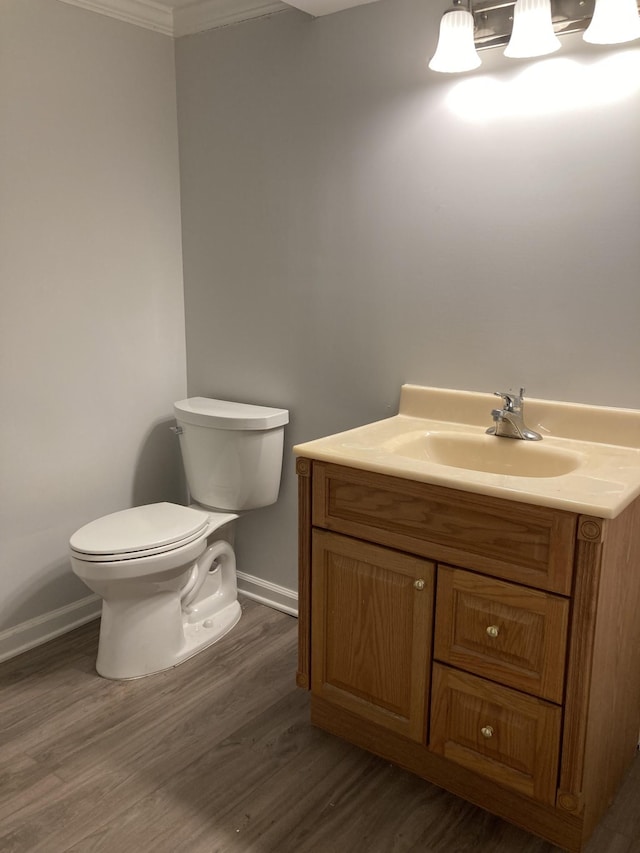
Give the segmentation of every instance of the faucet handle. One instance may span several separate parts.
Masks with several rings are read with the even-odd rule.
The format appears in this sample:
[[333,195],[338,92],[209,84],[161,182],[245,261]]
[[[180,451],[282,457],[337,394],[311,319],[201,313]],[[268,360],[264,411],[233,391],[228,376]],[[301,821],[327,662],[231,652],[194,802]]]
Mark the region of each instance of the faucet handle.
[[504,410],[509,411],[513,411],[514,403],[517,398],[512,391],[506,392],[500,392],[496,391],[493,395],[502,398],[504,406]]
[[524,399],[525,389],[521,387],[518,395],[510,389],[508,392],[494,392],[494,395],[503,398],[505,410],[510,412],[519,410],[522,407]]

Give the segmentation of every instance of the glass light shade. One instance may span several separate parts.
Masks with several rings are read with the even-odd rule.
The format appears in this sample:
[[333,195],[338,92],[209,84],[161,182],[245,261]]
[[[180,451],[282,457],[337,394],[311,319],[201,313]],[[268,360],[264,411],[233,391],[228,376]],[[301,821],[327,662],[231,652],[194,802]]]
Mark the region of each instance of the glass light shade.
[[584,40],[590,43],[601,44],[616,44],[634,40],[640,37],[640,18],[636,0],[597,0],[592,20],[584,34]]
[[561,44],[553,30],[550,0],[517,0],[514,11],[514,19],[512,33],[508,45],[504,52],[507,57],[514,58],[523,58],[547,55],[559,49]]
[[445,13],[441,20],[439,38],[436,51],[429,63],[429,67],[432,71],[451,73],[462,72],[475,69],[480,66],[481,62],[475,47],[474,38],[474,22],[473,15],[466,9],[454,9]]

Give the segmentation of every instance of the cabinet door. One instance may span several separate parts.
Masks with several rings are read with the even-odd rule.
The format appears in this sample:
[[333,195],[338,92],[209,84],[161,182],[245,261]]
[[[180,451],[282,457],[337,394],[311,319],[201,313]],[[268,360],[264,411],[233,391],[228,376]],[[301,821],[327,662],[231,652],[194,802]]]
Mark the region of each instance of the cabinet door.
[[368,720],[422,743],[426,742],[426,724],[431,648],[435,567],[431,562],[326,531],[314,530],[312,549],[312,644],[311,685],[315,694]]

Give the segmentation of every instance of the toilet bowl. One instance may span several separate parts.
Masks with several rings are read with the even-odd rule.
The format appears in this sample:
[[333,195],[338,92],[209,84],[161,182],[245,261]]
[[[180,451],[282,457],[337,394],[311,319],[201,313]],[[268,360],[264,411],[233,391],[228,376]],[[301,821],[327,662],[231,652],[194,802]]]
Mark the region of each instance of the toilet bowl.
[[[207,513],[168,503],[160,503],[126,510],[107,516],[81,528],[70,540],[72,569],[103,600],[99,646],[96,668],[99,674],[112,679],[137,678],[175,666],[218,640],[236,624],[240,616],[235,573],[235,556],[229,542],[215,538],[216,531],[238,517],[231,513]],[[211,588],[211,578],[215,586],[200,601],[198,597],[206,582]],[[171,541],[167,542],[166,527],[173,529]]]
[[240,511],[268,505],[277,499],[281,468],[284,424],[288,422],[288,411],[203,398],[194,398],[175,404],[181,448],[189,487],[195,503],[187,507],[165,502],[127,509],[100,518],[79,529],[70,539],[71,570],[103,599],[99,645],[96,667],[99,674],[110,679],[129,679],[154,674],[175,666],[216,642],[235,626],[242,612],[237,599],[236,564],[233,546],[233,525]]

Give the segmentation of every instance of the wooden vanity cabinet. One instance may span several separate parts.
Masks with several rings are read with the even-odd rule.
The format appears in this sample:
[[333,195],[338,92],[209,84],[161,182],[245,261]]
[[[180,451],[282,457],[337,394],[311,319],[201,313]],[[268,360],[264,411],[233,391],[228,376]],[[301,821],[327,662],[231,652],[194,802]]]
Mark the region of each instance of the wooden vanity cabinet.
[[488,497],[299,457],[299,664],[296,683],[311,690],[311,722],[414,772],[428,780],[575,853],[579,853],[614,794],[635,753],[640,729],[640,499],[611,521]]

